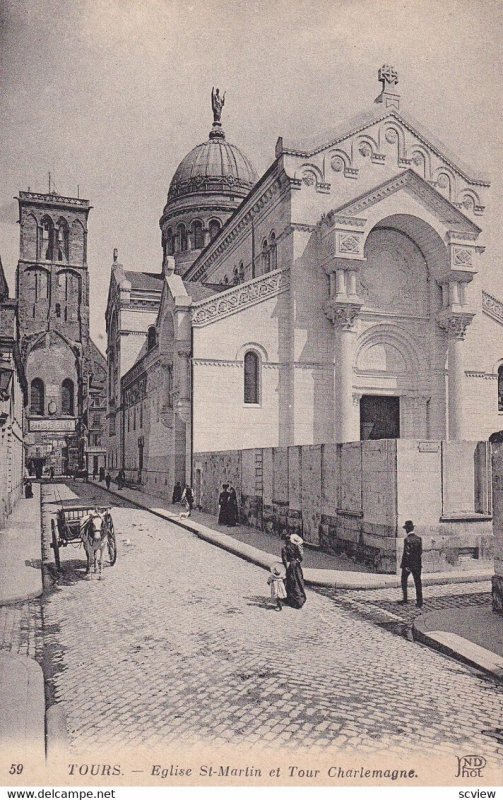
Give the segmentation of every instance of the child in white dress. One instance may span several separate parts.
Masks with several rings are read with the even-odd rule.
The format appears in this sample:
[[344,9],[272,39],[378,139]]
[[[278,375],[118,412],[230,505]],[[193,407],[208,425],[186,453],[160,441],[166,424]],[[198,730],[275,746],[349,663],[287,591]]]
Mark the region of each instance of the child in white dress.
[[270,585],[271,593],[271,597],[273,601],[276,601],[276,611],[282,611],[282,600],[286,599],[287,595],[284,582],[284,578],[285,572],[283,564],[277,562],[272,564],[270,568],[271,573],[266,582]]

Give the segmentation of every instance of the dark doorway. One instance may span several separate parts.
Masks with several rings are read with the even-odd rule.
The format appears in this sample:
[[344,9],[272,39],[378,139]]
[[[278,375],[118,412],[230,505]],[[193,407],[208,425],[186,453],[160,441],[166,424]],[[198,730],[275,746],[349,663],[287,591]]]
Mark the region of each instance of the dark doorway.
[[391,439],[400,437],[400,397],[395,397],[368,395],[363,395],[360,402],[360,440],[374,439]]

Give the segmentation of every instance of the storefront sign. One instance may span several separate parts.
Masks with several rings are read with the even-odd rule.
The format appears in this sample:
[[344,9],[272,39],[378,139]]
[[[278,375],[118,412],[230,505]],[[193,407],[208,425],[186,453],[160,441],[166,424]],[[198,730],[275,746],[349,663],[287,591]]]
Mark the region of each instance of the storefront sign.
[[65,432],[73,432],[75,429],[75,419],[29,419],[29,428],[31,432],[36,431]]

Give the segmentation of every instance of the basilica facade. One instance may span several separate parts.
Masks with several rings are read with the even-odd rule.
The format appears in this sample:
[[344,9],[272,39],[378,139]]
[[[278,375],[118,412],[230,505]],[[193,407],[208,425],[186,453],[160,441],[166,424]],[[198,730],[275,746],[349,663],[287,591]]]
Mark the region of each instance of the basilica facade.
[[489,180],[464,164],[401,107],[396,70],[386,65],[378,71],[382,89],[372,108],[331,131],[299,143],[279,137],[273,162],[259,180],[247,158],[226,141],[219,114],[215,118],[210,138],[184,157],[172,180],[161,221],[163,265],[158,274],[127,271],[115,261],[112,272],[107,319],[109,331],[109,462],[151,491],[170,494],[175,480],[194,482],[200,498],[209,454],[400,439],[455,442],[484,440],[501,427],[501,375],[503,368],[503,305],[483,288],[496,265],[484,246],[484,213]]

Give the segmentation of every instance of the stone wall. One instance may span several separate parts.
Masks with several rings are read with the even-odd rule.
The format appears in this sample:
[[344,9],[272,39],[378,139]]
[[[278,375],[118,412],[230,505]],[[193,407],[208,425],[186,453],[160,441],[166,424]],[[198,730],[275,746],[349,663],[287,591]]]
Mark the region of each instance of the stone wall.
[[199,453],[194,458],[196,501],[205,512],[218,514],[218,497],[223,481],[232,484],[238,493],[241,523],[279,536],[284,530],[300,533],[308,544],[333,553],[342,553],[378,572],[394,573],[398,570],[403,546],[403,523],[412,518],[423,541],[423,567],[426,572],[476,568],[482,560],[488,563],[492,556],[490,469],[488,443],[400,440],[380,440],[359,442]]
[[492,445],[492,465],[493,469],[492,480],[493,508],[494,561],[494,574],[492,578],[492,598],[494,611],[503,615],[503,443],[497,443]]

